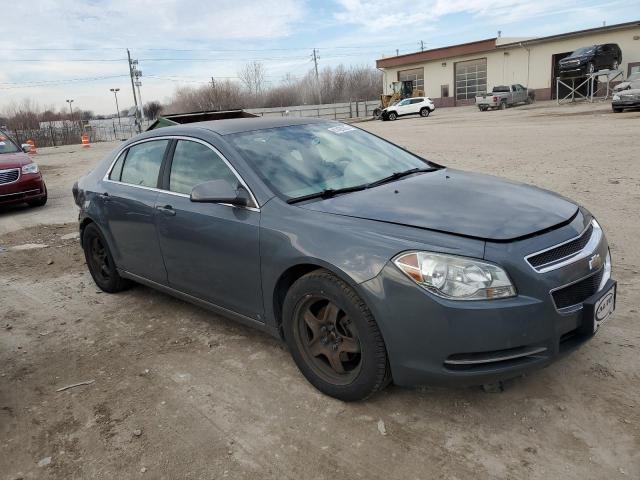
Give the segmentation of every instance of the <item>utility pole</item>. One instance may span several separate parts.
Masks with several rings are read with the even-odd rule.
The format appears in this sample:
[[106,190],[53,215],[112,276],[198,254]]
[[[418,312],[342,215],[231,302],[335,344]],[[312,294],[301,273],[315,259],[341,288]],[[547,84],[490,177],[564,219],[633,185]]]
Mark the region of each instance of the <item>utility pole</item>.
[[421,51],[424,51],[424,41],[421,40],[420,43],[420,47]]
[[[140,123],[138,104],[134,83],[134,63],[132,62],[129,49],[127,49],[127,53],[128,59],[129,69],[131,84],[135,107],[136,119],[138,126],[138,132],[141,133],[141,121]],[[135,64],[137,64],[137,60],[135,60]]]
[[399,49],[396,49],[396,56],[399,56]]
[[321,89],[319,79],[318,64],[319,54],[318,50],[314,48],[312,56],[314,64],[316,81],[318,92],[319,104],[322,104]]
[[71,121],[73,125],[74,120],[73,116],[72,103],[75,101],[72,99],[66,99],[66,101],[69,105],[70,109]]
[[144,118],[144,108],[140,90],[140,88],[142,84],[140,78],[142,75],[142,71],[136,68],[134,71],[135,81],[135,85],[137,89],[138,98],[140,106],[141,120]]
[[215,89],[215,80],[213,76],[211,78],[211,85],[212,89]]
[[116,109],[119,122],[119,126],[121,129],[121,120],[118,102],[117,97],[117,91],[118,93],[120,89],[118,88],[111,88],[110,91],[114,93],[115,101],[116,105]]

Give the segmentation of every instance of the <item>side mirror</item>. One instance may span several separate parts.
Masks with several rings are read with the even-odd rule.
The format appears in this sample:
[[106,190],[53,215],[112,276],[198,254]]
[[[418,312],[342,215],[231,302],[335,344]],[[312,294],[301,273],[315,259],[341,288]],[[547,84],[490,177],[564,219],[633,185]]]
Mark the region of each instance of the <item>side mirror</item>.
[[31,151],[31,145],[29,144],[22,144],[21,147],[23,151],[23,152],[28,153]]
[[190,197],[191,202],[206,203],[221,203],[244,207],[251,206],[251,201],[248,192],[243,186],[239,185],[234,188],[232,184],[224,180],[213,180],[196,185],[192,190]]

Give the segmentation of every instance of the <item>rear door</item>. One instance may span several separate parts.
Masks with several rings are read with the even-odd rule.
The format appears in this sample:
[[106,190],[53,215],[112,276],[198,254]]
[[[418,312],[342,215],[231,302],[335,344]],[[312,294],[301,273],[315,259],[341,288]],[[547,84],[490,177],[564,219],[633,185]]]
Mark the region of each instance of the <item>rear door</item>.
[[158,193],[158,183],[161,166],[169,145],[169,139],[146,140],[127,149],[117,159],[104,182],[106,189],[99,196],[105,212],[107,227],[118,266],[124,270],[161,284],[166,284],[167,277],[163,262],[155,226],[155,206]]
[[180,138],[165,165],[162,183],[163,191],[158,194],[155,205],[158,237],[167,271],[169,285],[177,290],[257,320],[261,319],[263,308],[260,276],[259,231],[260,213],[257,208],[244,208],[212,203],[195,203],[190,201],[190,192],[195,185],[212,180],[224,180],[236,187],[240,179],[230,165],[214,147],[201,140]]
[[424,98],[412,98],[410,104],[410,112],[407,113],[419,113],[419,112],[423,105],[421,104],[424,102]]

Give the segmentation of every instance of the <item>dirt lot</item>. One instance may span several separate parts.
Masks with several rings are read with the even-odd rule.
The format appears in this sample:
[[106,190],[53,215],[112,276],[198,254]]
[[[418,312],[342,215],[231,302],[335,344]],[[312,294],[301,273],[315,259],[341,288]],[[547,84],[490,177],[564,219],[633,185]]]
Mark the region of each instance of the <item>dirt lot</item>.
[[[0,210],[0,281],[2,305],[0,327],[0,478],[113,479],[324,478],[481,479],[569,479],[640,478],[640,241],[640,163],[640,112],[613,115],[608,105],[557,107],[551,103],[482,114],[473,108],[439,109],[430,117],[364,123],[360,125],[450,167],[493,173],[558,191],[590,208],[604,227],[610,241],[619,288],[617,312],[611,322],[584,348],[546,369],[512,383],[504,393],[488,394],[476,389],[389,389],[364,403],[346,404],[320,395],[300,375],[281,342],[141,286],[116,296],[98,292],[89,275],[74,233],[77,210],[69,194],[72,183],[117,144],[100,144],[84,151],[80,146],[41,150],[38,159],[49,185],[50,203],[42,209],[15,208]],[[57,393],[58,388],[90,379],[92,383]]]

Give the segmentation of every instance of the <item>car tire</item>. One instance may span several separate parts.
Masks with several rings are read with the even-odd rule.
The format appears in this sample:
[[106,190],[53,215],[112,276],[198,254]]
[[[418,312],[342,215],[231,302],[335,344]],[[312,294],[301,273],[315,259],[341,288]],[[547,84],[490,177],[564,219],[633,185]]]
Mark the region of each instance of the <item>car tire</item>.
[[424,117],[428,117],[431,112],[430,108],[424,107],[420,109],[420,116]]
[[623,110],[623,108],[620,108],[612,107],[613,112],[616,113],[621,113]]
[[619,62],[618,60],[614,60],[612,67],[612,70],[618,70],[619,68]]
[[500,110],[505,110],[507,107],[507,103],[505,102],[501,102],[500,105]]
[[301,372],[311,384],[324,394],[345,401],[356,401],[366,399],[390,383],[391,375],[385,344],[375,319],[363,301],[349,285],[332,273],[324,269],[318,269],[300,278],[291,286],[285,298],[283,308],[283,327],[285,339],[295,362]]
[[397,113],[393,112],[390,112],[388,115],[388,120],[395,121],[397,118]]
[[594,62],[589,62],[587,66],[587,73],[589,74],[593,74],[595,71],[595,65],[592,63]]
[[101,231],[95,223],[91,223],[85,227],[82,236],[82,246],[84,251],[86,262],[93,280],[100,289],[108,293],[116,293],[126,289],[132,285],[130,281],[121,277],[118,272],[107,243]]

